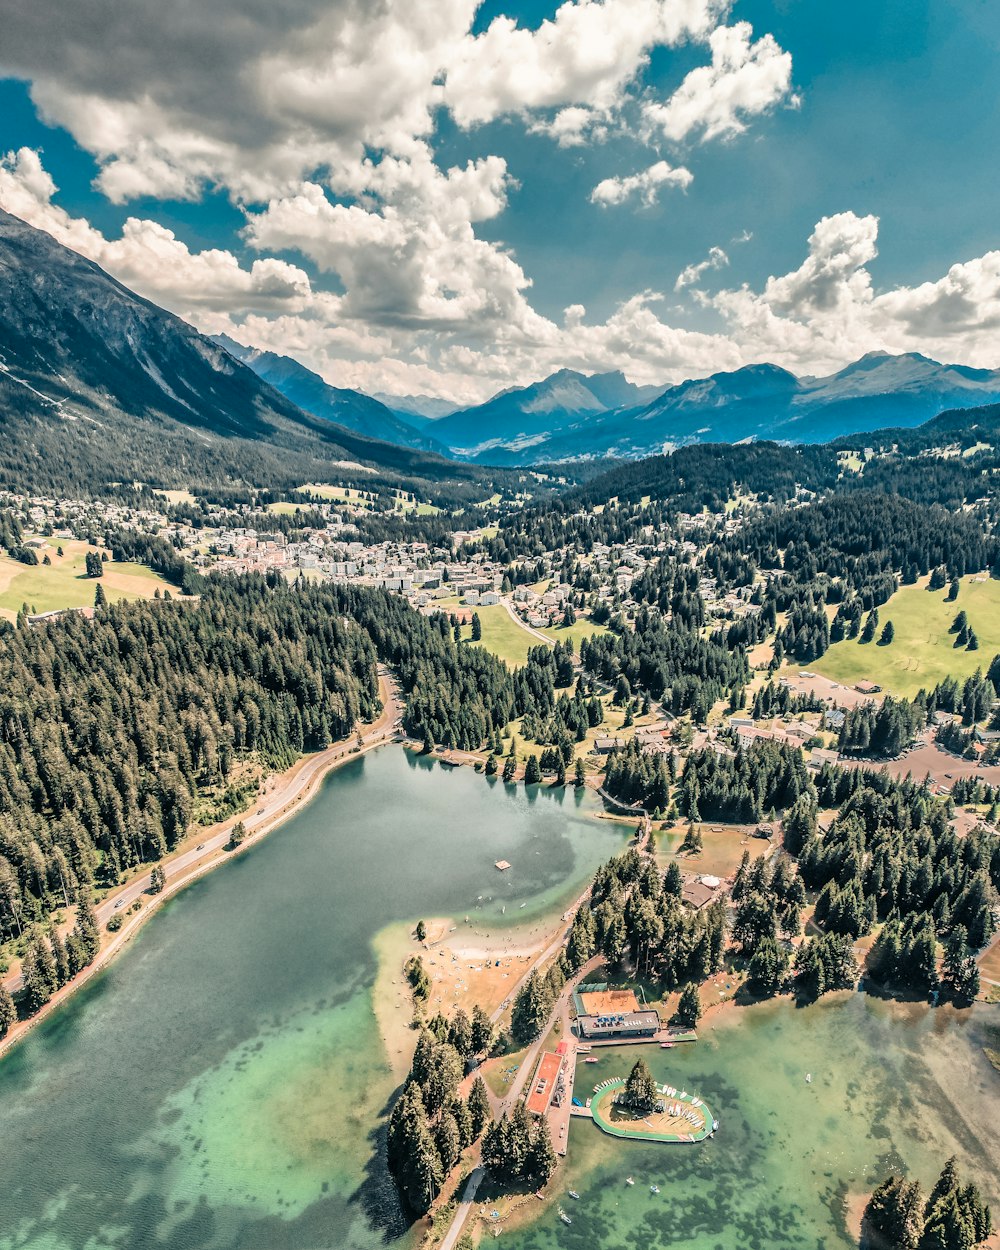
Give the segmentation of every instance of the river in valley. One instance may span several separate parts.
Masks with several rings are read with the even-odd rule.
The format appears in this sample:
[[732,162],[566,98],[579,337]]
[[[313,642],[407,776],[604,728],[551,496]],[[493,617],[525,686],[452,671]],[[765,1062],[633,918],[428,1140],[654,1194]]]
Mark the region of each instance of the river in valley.
[[[315,801],[275,834],[169,901],[116,961],[0,1062],[0,1250],[362,1250],[410,1244],[378,1152],[378,1128],[396,1087],[372,1012],[373,940],[387,925],[446,914],[490,925],[553,916],[578,894],[597,865],[623,848],[623,827],[593,819],[593,798],[575,791],[503,786],[390,747],[353,762],[330,776]],[[552,1207],[528,1230],[504,1232],[502,1244],[522,1250],[563,1246],[724,1248],[841,1246],[843,1196],[901,1162],[927,1180],[944,1155],[955,1150],[997,1201],[999,1080],[981,1054],[996,1013],[954,1014],[883,1004],[852,994],[799,1012],[783,1004],[721,1014],[702,1042],[647,1054],[658,1076],[702,1093],[722,1123],[717,1138],[701,1147],[661,1147],[611,1141],[586,1122],[573,1123],[567,1186],[580,1190],[571,1227],[558,1223]],[[580,1068],[582,1083],[625,1072],[634,1054],[630,1047]],[[513,868],[501,876],[492,865],[503,857]]]

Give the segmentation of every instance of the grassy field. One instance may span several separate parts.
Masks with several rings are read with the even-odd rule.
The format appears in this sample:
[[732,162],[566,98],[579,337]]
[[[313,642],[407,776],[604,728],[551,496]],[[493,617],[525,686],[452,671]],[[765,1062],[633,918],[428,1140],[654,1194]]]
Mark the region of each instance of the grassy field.
[[586,618],[577,620],[571,627],[544,628],[539,631],[553,641],[559,641],[563,642],[572,641],[574,652],[579,653],[581,641],[594,635],[608,632],[606,627],[598,624]]
[[[92,606],[97,584],[85,575],[85,555],[90,548],[86,543],[73,540],[53,540],[51,549],[39,553],[40,561],[47,553],[53,564],[28,567],[5,556],[0,557],[0,616],[13,621],[23,604],[27,603],[31,611],[38,613],[67,608]],[[101,580],[108,600],[152,598],[157,588],[168,588],[167,583],[150,569],[138,564],[108,562]],[[64,556],[58,557],[57,546],[62,546]]]
[[702,821],[699,826],[702,834],[703,850],[696,854],[677,854],[686,834],[687,822],[677,822],[674,826],[666,827],[655,835],[659,857],[664,863],[675,856],[684,872],[725,877],[735,872],[745,852],[749,852],[751,859],[757,859],[769,849],[770,843],[765,839],[751,837],[749,826],[714,825]]
[[196,498],[190,491],[177,489],[178,490],[158,490],[155,493],[163,498],[170,504],[195,504]]
[[[946,590],[928,592],[926,578],[916,585],[904,587],[879,609],[879,630],[890,619],[895,629],[893,642],[886,647],[849,640],[834,644],[823,657],[809,666],[820,674],[849,686],[866,677],[893,693],[913,697],[921,687],[930,689],[948,675],[963,679],[979,668],[985,669],[1000,650],[1000,582],[995,580],[975,581],[969,577],[963,579],[957,601],[946,602]],[[947,631],[960,609],[965,609],[971,627],[980,639],[978,651],[954,648],[954,636]]]
[[[539,639],[518,623],[514,621],[502,605],[471,608],[479,615],[482,628],[482,640],[477,645],[484,646],[513,668],[526,664],[528,651],[534,646],[540,645]],[[575,651],[579,651],[580,640],[596,633],[605,632],[605,628],[587,620],[579,620],[570,628],[543,629],[539,631],[554,642],[572,639]],[[457,600],[443,600],[439,606],[444,612],[459,604]],[[471,638],[471,624],[462,628],[462,638]]]
[[[303,492],[311,494],[320,499],[332,502],[339,502],[349,498],[351,503],[360,506],[371,506],[369,501],[359,498],[358,489],[327,484],[309,483],[298,488]],[[360,465],[356,467],[363,470],[364,466]],[[366,468],[364,471],[369,472]]]
[[[482,627],[482,640],[474,645],[485,647],[511,667],[519,667],[526,663],[528,651],[533,647],[540,645],[539,640],[512,619],[503,606],[497,605],[471,608],[479,616]],[[471,625],[462,627],[463,638],[471,637]]]

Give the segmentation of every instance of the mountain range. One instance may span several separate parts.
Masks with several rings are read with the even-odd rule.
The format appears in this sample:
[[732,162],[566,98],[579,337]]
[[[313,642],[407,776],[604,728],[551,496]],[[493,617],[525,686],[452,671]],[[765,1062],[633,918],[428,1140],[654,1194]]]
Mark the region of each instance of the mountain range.
[[[160,486],[244,490],[248,486],[286,489],[312,481],[382,476],[395,483],[434,482],[450,497],[483,476],[483,471],[445,459],[419,446],[430,442],[413,432],[411,446],[399,446],[394,416],[378,402],[352,392],[321,415],[305,411],[225,349],[176,316],[135,294],[93,263],[0,208],[0,487],[40,492],[85,494],[137,479]],[[396,437],[384,442],[357,431],[364,428],[390,429]],[[329,418],[351,419],[352,429]]]
[[799,377],[773,364],[756,365],[663,387],[637,387],[617,372],[590,375],[564,369],[530,386],[509,388],[481,404],[436,416],[446,401],[385,396],[391,404],[349,388],[335,387],[293,359],[203,335],[186,322],[133,293],[93,263],[0,209],[0,487],[80,493],[135,479],[166,486],[284,489],[333,476],[377,474],[396,483],[431,483],[456,502],[498,480],[514,465],[635,459],[694,443],[766,440],[804,444],[890,428],[910,429],[946,410],[962,410],[1000,401],[1000,372],[938,363],[921,355],[874,352],[826,377]]
[[653,398],[660,388],[634,386],[619,372],[587,376],[564,368],[540,382],[524,387],[506,389],[482,404],[456,411],[427,426],[436,439],[445,443],[456,455],[485,462],[497,455],[503,463],[544,461],[551,458],[546,451],[539,453],[557,433],[580,421],[639,406]]
[[646,402],[629,402],[628,384],[620,373],[589,378],[564,370],[533,386],[506,391],[482,405],[453,413],[426,428],[457,455],[492,464],[563,462],[607,457],[633,459],[653,455],[693,442],[738,442],[752,438],[804,443],[819,442],[888,427],[914,427],[946,409],[981,405],[1000,401],[1000,372],[938,363],[918,354],[893,355],[874,351],[828,377],[799,377],[773,364],[755,365],[658,389]]
[[314,415],[371,438],[448,456],[448,449],[433,438],[419,432],[378,399],[353,389],[336,387],[292,358],[242,345],[226,335],[217,335],[213,340],[298,407]]

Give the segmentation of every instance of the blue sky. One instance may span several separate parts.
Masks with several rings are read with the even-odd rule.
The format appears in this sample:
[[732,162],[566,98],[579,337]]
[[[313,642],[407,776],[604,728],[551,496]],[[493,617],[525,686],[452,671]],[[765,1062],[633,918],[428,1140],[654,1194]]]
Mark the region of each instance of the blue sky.
[[339,384],[473,399],[566,365],[589,371],[620,368],[637,381],[667,382],[769,358],[798,372],[825,372],[868,350],[911,351],[983,366],[1000,366],[1000,169],[994,156],[1000,127],[1000,7],[990,0],[840,0],[563,0],[563,4],[465,0],[291,1],[279,11],[245,0],[220,0],[209,19],[193,3],[135,0],[134,21],[122,29],[110,0],[90,0],[83,24],[67,25],[55,0],[38,0],[15,11],[0,52],[1,203],[97,260],[124,281],[199,325],[297,356]]

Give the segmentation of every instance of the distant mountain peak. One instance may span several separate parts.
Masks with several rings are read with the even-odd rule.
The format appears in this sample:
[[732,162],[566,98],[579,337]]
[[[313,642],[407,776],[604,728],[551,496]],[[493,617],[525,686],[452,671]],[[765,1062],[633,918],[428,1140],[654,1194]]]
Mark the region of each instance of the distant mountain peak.
[[357,390],[333,386],[320,375],[292,358],[268,351],[242,345],[227,335],[217,335],[212,339],[304,411],[364,435],[397,445],[447,455],[447,448],[424,432],[419,431],[380,401]]

